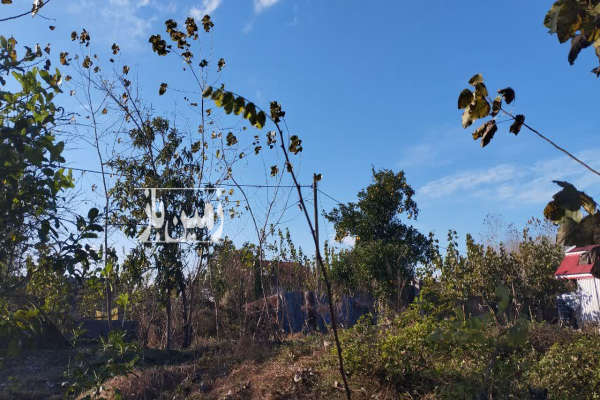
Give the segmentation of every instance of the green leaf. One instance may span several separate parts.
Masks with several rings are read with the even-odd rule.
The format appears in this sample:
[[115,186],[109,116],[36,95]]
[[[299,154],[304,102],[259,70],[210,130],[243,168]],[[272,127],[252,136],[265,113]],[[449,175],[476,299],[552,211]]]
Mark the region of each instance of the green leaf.
[[244,118],[249,120],[252,122],[251,120],[255,119],[256,115],[256,108],[254,104],[252,103],[248,103],[245,107],[244,114]]
[[495,292],[496,296],[499,300],[498,301],[498,309],[500,313],[504,312],[507,308],[509,304],[510,296],[510,292],[508,288],[502,285],[496,287]]
[[261,129],[265,126],[266,122],[266,115],[263,111],[259,111],[257,115],[256,114],[256,119],[254,123],[253,124],[256,128]]
[[88,218],[90,221],[94,221],[97,217],[99,214],[99,210],[96,208],[91,208],[88,212]]
[[234,104],[234,95],[230,92],[226,92],[223,97],[223,104],[224,110],[227,114],[231,114],[233,110]]
[[235,115],[240,115],[243,111],[244,113],[245,102],[244,98],[240,96],[238,96],[234,101],[233,107],[233,111]]

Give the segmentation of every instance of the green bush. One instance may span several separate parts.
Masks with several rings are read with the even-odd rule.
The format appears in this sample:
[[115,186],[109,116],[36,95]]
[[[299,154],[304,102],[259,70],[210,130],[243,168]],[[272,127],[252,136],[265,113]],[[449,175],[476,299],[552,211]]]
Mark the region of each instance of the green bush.
[[363,319],[358,324],[342,333],[344,359],[349,373],[372,377],[394,389],[401,398],[456,399],[491,398],[529,398],[529,389],[548,389],[549,399],[600,399],[600,337],[544,323],[538,323],[521,320],[508,326],[498,326],[490,316],[469,319],[453,318],[441,319],[419,313],[417,307],[413,307],[392,321],[375,324],[369,319]]
[[600,337],[596,334],[582,334],[575,336],[572,341],[565,343],[554,343],[530,372],[530,381],[540,387],[548,388],[550,399],[564,400],[571,399],[600,399]]
[[63,385],[65,389],[65,397],[74,397],[83,392],[88,392],[83,398],[90,399],[99,397],[104,390],[103,383],[107,380],[116,376],[127,375],[133,371],[140,357],[141,351],[137,343],[125,341],[126,332],[117,330],[111,331],[106,339],[101,337],[100,347],[78,347],[78,339],[83,331],[76,328],[73,332],[72,346],[78,350],[72,359],[64,373],[66,380]]

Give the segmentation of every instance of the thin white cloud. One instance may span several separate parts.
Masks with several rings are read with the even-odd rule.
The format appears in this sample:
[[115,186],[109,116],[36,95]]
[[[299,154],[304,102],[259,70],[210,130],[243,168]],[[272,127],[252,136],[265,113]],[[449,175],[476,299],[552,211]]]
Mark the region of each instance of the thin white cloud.
[[[141,41],[146,41],[151,31],[152,25],[158,18],[157,9],[147,7],[154,3],[147,0],[110,0],[103,2],[91,0],[70,1],[66,9],[67,13],[75,16],[79,26],[85,26],[93,40],[98,39],[108,43],[118,42],[122,49],[139,49]],[[152,11],[157,15],[148,15]],[[121,40],[125,37],[129,40]]]
[[[556,180],[565,180],[575,185],[578,189],[588,191],[593,198],[596,194],[598,178],[569,158],[564,156],[551,159],[539,161],[531,165],[502,164],[483,170],[464,171],[446,176],[432,181],[424,185],[417,190],[417,195],[424,199],[436,199],[452,197],[471,198],[482,198],[515,204],[542,204],[549,201],[560,188],[551,181]],[[591,149],[576,155],[581,159],[589,161],[592,167],[600,168],[600,162],[596,160],[595,156],[600,149]]]
[[254,0],[254,10],[257,14],[265,10],[265,9],[269,8],[273,6],[280,1],[278,0]]
[[447,157],[442,157],[440,148],[439,146],[435,146],[429,143],[422,143],[407,148],[401,155],[401,158],[398,164],[399,168],[403,168],[423,166],[429,166],[427,167],[437,166],[450,163],[452,161]]
[[513,178],[518,171],[513,165],[501,165],[482,171],[467,171],[443,177],[428,183],[419,189],[419,195],[431,198],[438,198],[454,194],[458,192],[462,192],[476,189],[489,184],[496,184],[508,181]]
[[201,19],[204,15],[211,14],[222,4],[222,0],[202,0],[202,5],[199,7],[192,7],[189,12],[190,16],[196,19]]

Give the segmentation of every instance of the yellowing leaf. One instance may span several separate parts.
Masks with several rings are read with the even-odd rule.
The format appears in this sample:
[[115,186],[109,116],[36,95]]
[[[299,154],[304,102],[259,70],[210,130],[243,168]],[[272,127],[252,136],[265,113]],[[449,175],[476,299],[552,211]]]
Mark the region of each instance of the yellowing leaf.
[[495,120],[491,120],[486,123],[481,142],[481,146],[484,147],[488,145],[494,136],[497,130],[497,126]]
[[492,105],[492,109],[491,116],[493,117],[497,116],[500,111],[502,107],[502,98],[501,96],[497,96],[494,100]]
[[484,80],[482,75],[480,74],[476,74],[469,80],[469,84],[473,85],[471,86],[475,86],[479,83],[483,83]]
[[498,92],[504,99],[507,104],[511,104],[514,101],[515,97],[515,92],[512,88],[508,87],[498,91]]
[[463,109],[467,107],[472,101],[473,99],[473,95],[472,91],[468,89],[464,89],[459,96],[458,103],[458,109]]
[[475,90],[477,98],[478,97],[486,98],[488,95],[488,93],[487,88],[483,82],[480,82],[475,85]]

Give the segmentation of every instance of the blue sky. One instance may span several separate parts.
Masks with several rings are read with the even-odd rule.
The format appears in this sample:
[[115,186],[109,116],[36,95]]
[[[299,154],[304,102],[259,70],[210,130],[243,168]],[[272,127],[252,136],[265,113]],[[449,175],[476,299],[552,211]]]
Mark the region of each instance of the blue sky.
[[[477,234],[486,228],[481,224],[487,214],[501,215],[504,221],[522,225],[532,216],[541,217],[543,208],[557,189],[552,179],[567,179],[594,197],[600,194],[596,184],[599,179],[525,130],[517,137],[508,133],[509,123],[502,124],[492,143],[483,150],[471,137],[472,129],[462,130],[456,99],[471,75],[482,72],[491,91],[511,85],[516,91],[516,101],[508,109],[525,114],[529,123],[594,166],[600,166],[595,155],[600,149],[596,140],[599,127],[596,98],[598,81],[589,71],[598,63],[592,51],[583,52],[574,67],[567,63],[568,45],[560,45],[541,23],[551,1],[508,0],[499,2],[433,0],[428,2],[326,0],[207,0],[185,1],[127,0],[53,0],[41,14],[56,21],[28,18],[5,24],[3,33],[17,37],[22,44],[50,41],[56,49],[72,46],[68,33],[85,27],[91,34],[94,47],[108,49],[115,40],[123,50],[121,58],[139,74],[142,90],[156,107],[167,112],[176,100],[156,97],[158,82],[167,81],[170,88],[186,88],[185,74],[172,74],[173,64],[152,54],[146,40],[151,33],[164,32],[163,21],[169,17],[181,22],[189,15],[200,16],[209,11],[216,25],[213,34],[203,37],[203,50],[228,62],[221,79],[232,89],[266,106],[273,99],[284,105],[289,129],[303,139],[304,150],[299,167],[302,182],[310,182],[314,170],[323,173],[322,189],[340,201],[352,201],[359,190],[369,184],[371,167],[405,170],[409,182],[416,190],[420,213],[416,225],[425,232],[433,231],[443,242],[448,229]],[[297,208],[286,219],[297,241],[310,251],[310,241]],[[91,155],[85,148],[72,153],[73,165],[84,166]],[[264,182],[262,172],[251,170],[242,173],[244,183]],[[0,12],[9,15],[28,6],[28,1],[15,1],[15,5],[0,8]],[[248,231],[238,227],[231,234],[241,240],[251,239]],[[329,210],[335,203],[321,196],[321,207]],[[333,229],[322,222],[322,236],[331,237]],[[56,31],[49,31],[48,25],[57,25]]]

